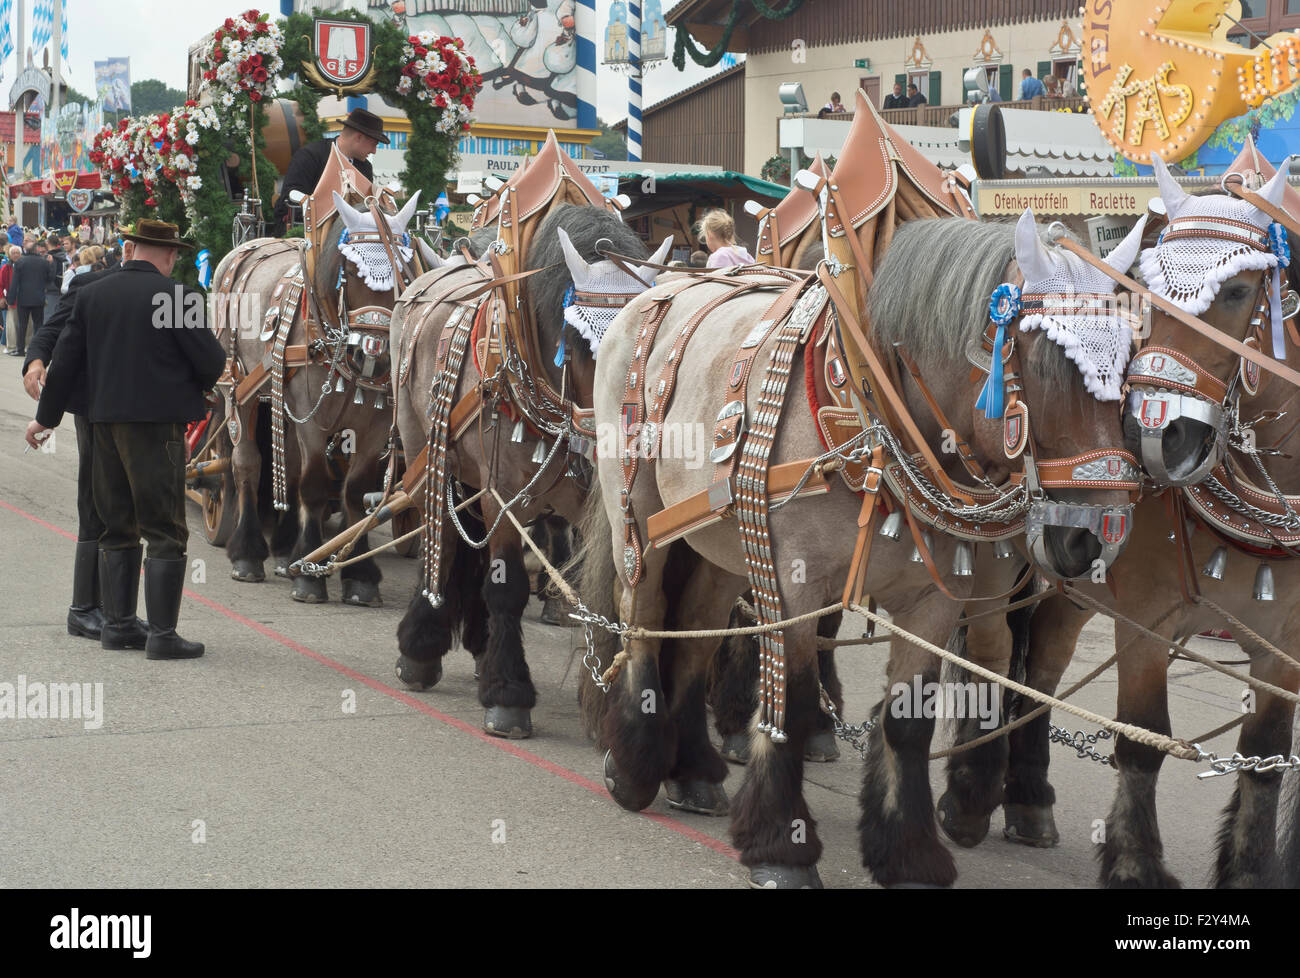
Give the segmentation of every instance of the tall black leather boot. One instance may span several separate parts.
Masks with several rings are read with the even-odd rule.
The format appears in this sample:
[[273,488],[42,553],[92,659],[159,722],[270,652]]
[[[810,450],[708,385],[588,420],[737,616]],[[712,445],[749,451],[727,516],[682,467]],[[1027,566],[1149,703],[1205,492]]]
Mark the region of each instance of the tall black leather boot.
[[98,583],[98,540],[78,540],[75,549],[72,603],[67,615],[67,630],[70,635],[99,640],[105,617],[101,607]]
[[186,641],[177,634],[175,629],[178,619],[187,564],[186,559],[166,560],[151,558],[145,561],[145,598],[149,632],[145,656],[151,660],[196,658],[204,654],[204,644]]
[[105,619],[100,638],[102,648],[111,650],[144,649],[147,641],[147,630],[135,614],[138,598],[143,547],[137,547],[129,550],[100,550],[100,587]]

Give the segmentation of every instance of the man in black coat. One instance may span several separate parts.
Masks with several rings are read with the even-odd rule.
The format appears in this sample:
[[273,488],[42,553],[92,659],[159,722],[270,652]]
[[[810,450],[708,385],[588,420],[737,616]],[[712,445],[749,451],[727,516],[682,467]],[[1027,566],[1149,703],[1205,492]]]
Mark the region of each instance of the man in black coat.
[[892,93],[886,96],[882,108],[886,110],[900,108],[906,108],[909,104],[904,92],[902,83],[895,82]]
[[290,192],[297,190],[309,195],[314,191],[326,167],[333,144],[337,143],[339,150],[366,179],[373,181],[373,169],[368,159],[379,143],[389,144],[381,117],[362,109],[354,109],[344,121],[342,130],[335,139],[324,138],[305,145],[295,152],[285,175],[274,211],[273,236],[282,237],[287,230]]
[[15,348],[12,355],[25,357],[28,327],[33,337],[44,322],[46,293],[50,285],[57,283],[56,270],[43,244],[36,244],[14,264],[7,296],[9,307],[16,312],[17,327]]
[[[78,529],[74,561],[73,595],[67,618],[68,634],[101,641],[104,622],[99,583],[99,538],[105,527],[94,504],[92,479],[93,473],[93,431],[87,416],[86,390],[84,383],[71,391],[66,408],[74,417],[78,451],[77,499]],[[52,314],[31,339],[23,367],[24,388],[33,400],[38,400],[57,342],[71,315],[76,297],[82,288],[117,270],[117,268],[75,276]],[[146,623],[133,616],[125,633],[117,637],[122,647],[143,648],[147,638]],[[125,246],[128,259],[135,244],[128,241]]]
[[176,225],[143,219],[127,239],[135,243],[134,258],[117,271],[80,288],[56,349],[34,420],[27,428],[27,441],[34,446],[59,423],[75,391],[84,384],[94,443],[93,482],[95,505],[106,526],[100,538],[101,584],[105,618],[100,645],[119,649],[136,610],[143,536],[150,552],[145,565],[145,596],[148,630],[145,652],[150,659],[192,658],[204,654],[203,644],[183,640],[175,631],[185,578],[187,540],[184,481],[186,464],[185,425],[207,413],[203,392],[212,387],[224,369],[227,354],[206,325],[203,294],[170,279],[181,243]]

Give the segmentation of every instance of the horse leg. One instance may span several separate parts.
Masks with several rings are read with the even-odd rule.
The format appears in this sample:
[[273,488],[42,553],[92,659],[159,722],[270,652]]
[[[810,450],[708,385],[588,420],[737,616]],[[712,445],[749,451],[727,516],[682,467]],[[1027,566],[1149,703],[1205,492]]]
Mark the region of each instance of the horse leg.
[[[568,603],[553,585],[550,573],[544,567],[539,573],[537,593],[543,602],[540,619],[543,623],[553,625],[567,625],[572,623],[566,614],[570,609]],[[540,524],[546,528],[547,544],[544,549],[553,566],[559,569],[564,567],[572,558],[572,549],[568,524],[559,517],[549,517]]]
[[[718,639],[678,639],[665,642],[661,655],[661,668],[670,721],[674,729],[677,749],[675,762],[664,785],[668,803],[671,807],[706,815],[722,816],[729,813],[728,800],[722,785],[727,773],[726,763],[710,741],[705,703],[708,670]],[[734,590],[721,587],[719,582],[710,579],[714,572],[698,561],[695,574],[679,576],[688,583],[672,602],[674,624],[721,620],[734,605]],[[735,578],[735,590],[745,585],[741,579]]]
[[[1105,836],[1100,855],[1100,882],[1108,888],[1176,888],[1181,884],[1163,865],[1163,851],[1156,815],[1156,784],[1164,754],[1159,750],[1118,736],[1114,758],[1119,772],[1116,796],[1105,826]],[[1116,629],[1119,681],[1117,719],[1166,735],[1171,731],[1167,700],[1167,646],[1132,635],[1131,630],[1119,624]],[[1125,642],[1120,636],[1131,636],[1131,641]]]
[[[294,562],[318,548],[323,542],[323,523],[327,512],[332,479],[323,452],[312,453],[304,449],[302,469],[298,492],[300,533],[293,555]],[[328,601],[328,592],[325,578],[303,574],[293,579],[292,600],[307,603],[323,603]]]
[[[1009,841],[1040,848],[1056,847],[1060,838],[1054,819],[1055,790],[1048,779],[1050,758],[1049,725],[1052,713],[1048,711],[1009,733],[1009,759],[1003,799],[1004,837]],[[1027,643],[1024,683],[1034,689],[1050,695],[1054,694],[1073,655],[1083,627],[1094,615],[1091,611],[1079,609],[1063,595],[1043,599],[1034,609],[1022,609],[1009,616],[1013,637],[1013,646],[1018,650]],[[1022,711],[1032,710],[1037,704],[1028,701],[1022,704]]]
[[[817,763],[829,763],[837,760],[840,754],[831,717],[819,708],[815,714],[812,731],[805,746],[804,760]],[[830,697],[838,714],[843,717],[844,709],[842,688],[835,665],[833,649],[818,649],[817,656],[819,681]],[[836,613],[817,620],[817,639],[833,639],[837,636],[842,620],[842,613]]]
[[[1221,888],[1277,888],[1282,884],[1277,848],[1277,811],[1283,771],[1275,769],[1270,771],[1245,771],[1238,773],[1236,787],[1223,813],[1217,840],[1217,854],[1212,885]],[[1264,692],[1258,692],[1255,712],[1247,714],[1236,749],[1243,755],[1265,757],[1288,754],[1295,711],[1294,704]],[[1237,641],[1252,655],[1251,676],[1294,691],[1300,684],[1300,674],[1265,650],[1253,648],[1240,636]]]
[[776,743],[765,733],[758,730],[756,712],[745,779],[733,802],[732,837],[741,854],[741,863],[750,869],[750,885],[756,888],[821,888],[816,868],[823,847],[802,790],[805,746],[819,709],[818,679],[815,651],[816,627],[808,621],[784,631],[787,667],[785,743]]
[[[365,518],[364,494],[379,486],[379,460],[377,456],[366,458],[354,456],[343,487],[342,498],[345,525],[353,525]],[[369,607],[379,607],[383,604],[379,589],[382,573],[374,557],[367,557],[362,560],[347,565],[341,571],[342,600],[346,604]],[[359,555],[369,551],[368,534],[362,534],[356,541],[352,554]]]
[[[749,726],[757,706],[757,687],[759,676],[759,649],[757,637],[752,635],[732,635],[724,638],[713,655],[708,683],[708,699],[714,713],[714,725],[722,740],[721,754],[726,760],[742,765],[748,763],[750,737]],[[730,612],[729,629],[753,625],[753,619],[743,614],[737,604]],[[747,593],[748,600],[753,594]]]
[[[878,883],[885,886],[952,886],[957,874],[953,858],[938,836],[928,774],[928,755],[935,724],[933,716],[927,716],[916,690],[939,680],[939,660],[926,651],[896,637],[891,644],[886,697],[878,709],[879,726],[870,736],[861,797],[862,815],[858,826],[863,863]],[[935,632],[934,622],[955,621],[955,615],[945,614],[935,598],[922,604],[905,618],[895,615],[899,627],[923,636]]]
[[459,546],[459,537],[448,523],[442,527],[443,547],[439,579],[441,602],[435,608],[423,591],[422,581],[418,581],[407,608],[397,628],[399,655],[396,665],[396,675],[408,688],[418,691],[427,691],[439,682],[443,674],[442,659],[452,647],[457,606],[459,602],[463,555],[470,548]]
[[[286,497],[289,505],[289,509],[275,514],[273,523],[270,548],[275,568],[274,574],[278,577],[288,577],[288,567],[292,560],[293,548],[301,532],[301,525],[298,498],[299,478],[295,475],[288,478]],[[289,472],[297,472],[297,466],[289,467]]]
[[[530,711],[536,704],[537,696],[526,661],[522,639],[522,616],[529,598],[529,576],[523,562],[522,541],[512,525],[503,524],[497,531],[490,545],[490,564],[482,585],[482,594],[488,617],[486,650],[478,661],[480,703],[485,709],[483,725],[485,731],[493,735],[515,739],[528,738],[532,733]],[[485,516],[489,521],[496,517],[489,505],[485,510]]]
[[[619,658],[624,662],[606,695],[598,740],[609,746],[604,758],[604,779],[613,799],[628,811],[639,811],[651,804],[674,765],[676,755],[675,730],[668,719],[659,668],[660,640],[629,637]],[[620,600],[620,620],[632,626],[655,630],[663,628],[668,604],[662,589],[667,553],[651,547],[644,552],[642,576],[636,588],[624,588]],[[614,537],[618,547],[617,562],[622,563],[622,538]]]
[[[970,848],[982,842],[988,833],[991,814],[1003,801],[1003,784],[1007,768],[1008,749],[1006,736],[948,756],[947,788],[937,803],[938,820],[946,835],[960,846]],[[982,617],[957,631],[952,646],[956,653],[1000,675],[1008,675],[1011,662],[1011,634],[1004,615]],[[964,709],[957,722],[954,747],[959,747],[988,733],[997,726],[1000,714],[998,688],[987,682],[976,682],[967,669],[949,669],[948,680],[978,690],[974,700],[978,709]],[[991,688],[995,695],[986,699],[991,708],[987,716],[980,712],[986,701],[978,692]],[[967,697],[961,701],[970,705],[972,698]]]
[[231,463],[238,508],[237,522],[226,548],[232,567],[231,576],[233,580],[246,583],[261,582],[265,580],[263,564],[269,552],[262,528],[258,505],[258,496],[262,465],[262,460],[256,437],[256,400],[248,406],[237,408],[243,436],[232,451]]

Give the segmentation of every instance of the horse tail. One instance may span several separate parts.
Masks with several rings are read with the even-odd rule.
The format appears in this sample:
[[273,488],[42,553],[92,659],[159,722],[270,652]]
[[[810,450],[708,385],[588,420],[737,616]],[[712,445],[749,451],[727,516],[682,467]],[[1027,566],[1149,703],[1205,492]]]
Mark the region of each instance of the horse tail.
[[[576,569],[581,600],[589,610],[611,621],[619,619],[618,600],[620,581],[613,553],[613,532],[604,508],[603,496],[599,480],[593,478],[593,486],[587,496],[578,534],[579,545],[565,571],[566,578],[571,567]],[[578,697],[583,727],[589,739],[598,740],[601,723],[606,707],[607,695],[595,683],[586,665],[580,668]],[[591,626],[598,671],[608,669],[619,649],[617,637],[601,626]]]

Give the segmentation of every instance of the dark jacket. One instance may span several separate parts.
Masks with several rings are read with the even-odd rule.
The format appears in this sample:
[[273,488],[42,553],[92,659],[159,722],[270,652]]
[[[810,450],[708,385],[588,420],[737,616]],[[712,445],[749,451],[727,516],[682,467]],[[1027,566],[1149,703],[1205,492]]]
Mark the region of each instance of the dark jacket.
[[93,423],[150,422],[184,423],[201,418],[206,412],[203,393],[212,387],[224,369],[227,354],[207,325],[203,294],[159,273],[149,262],[131,261],[78,289],[70,315],[57,344],[35,416],[44,427],[56,427],[78,387],[85,386],[88,402],[86,417]]
[[896,96],[892,92],[885,97],[882,109],[889,109],[904,108],[908,107],[908,101],[906,93]]
[[[290,191],[297,190],[310,195],[315,189],[326,167],[334,140],[330,138],[324,138],[305,145],[294,153],[284,178],[274,212],[274,228],[272,233],[278,237],[283,235],[287,228]],[[369,180],[373,180],[373,168],[369,161],[352,159],[351,164]]]
[[928,104],[926,96],[919,91],[908,99],[908,107],[915,107]]
[[15,263],[8,294],[8,299],[10,307],[43,306],[47,289],[52,285],[57,289],[61,284],[53,264],[45,257],[32,253],[26,253]]
[[[62,296],[54,311],[46,317],[43,324],[28,341],[27,352],[22,369],[24,376],[33,360],[41,360],[48,369],[52,361],[57,342],[69,319],[76,296],[83,287],[103,277],[107,272],[92,272],[74,276],[70,283],[68,292]],[[85,385],[81,383],[70,392],[66,410],[72,414],[85,416],[87,408]]]

